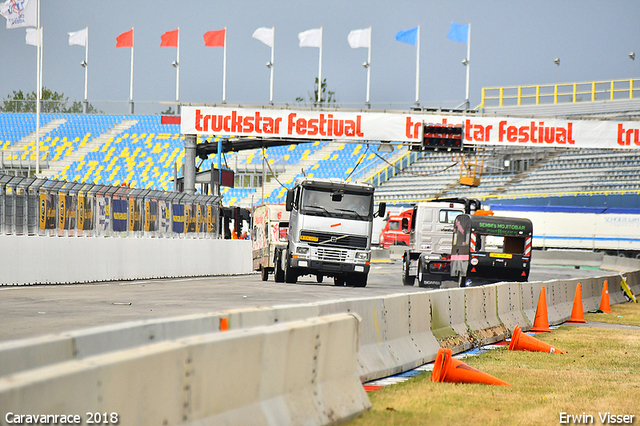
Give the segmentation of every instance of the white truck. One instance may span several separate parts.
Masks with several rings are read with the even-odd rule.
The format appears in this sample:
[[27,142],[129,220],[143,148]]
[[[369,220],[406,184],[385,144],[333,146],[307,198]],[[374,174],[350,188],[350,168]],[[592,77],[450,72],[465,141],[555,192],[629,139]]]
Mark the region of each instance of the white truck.
[[353,183],[338,179],[320,179],[303,177],[296,180],[292,189],[288,190],[286,200],[286,210],[290,212],[287,247],[276,251],[275,281],[291,283],[297,282],[298,277],[304,275],[315,275],[319,283],[326,276],[333,277],[335,286],[347,285],[365,288],[370,268],[371,252],[371,239],[374,215],[383,216],[386,208],[386,203],[380,203],[378,210],[374,214],[374,187],[369,184]]
[[417,278],[419,287],[440,287],[442,280],[450,279],[450,263],[455,219],[458,215],[480,210],[480,202],[475,199],[456,198],[452,199],[441,199],[437,201],[417,203],[413,208],[410,230],[410,237],[409,248],[403,253],[403,273],[402,280],[404,285],[413,286]]
[[282,270],[275,267],[275,259],[276,249],[286,248],[287,242],[287,232],[289,224],[289,213],[285,208],[285,204],[275,204],[271,205],[262,205],[255,208],[253,214],[252,247],[253,269],[260,272],[263,281],[267,281],[270,273],[276,272],[276,280],[282,281]]

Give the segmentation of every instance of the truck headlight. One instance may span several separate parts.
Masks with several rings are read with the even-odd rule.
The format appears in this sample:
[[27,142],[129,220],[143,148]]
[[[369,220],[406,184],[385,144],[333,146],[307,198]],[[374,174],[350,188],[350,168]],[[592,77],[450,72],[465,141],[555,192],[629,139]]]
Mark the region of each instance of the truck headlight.
[[297,247],[296,250],[297,253],[302,254],[308,254],[309,250],[309,248],[307,247]]
[[370,255],[366,252],[356,252],[355,258],[359,260],[368,260],[369,256]]

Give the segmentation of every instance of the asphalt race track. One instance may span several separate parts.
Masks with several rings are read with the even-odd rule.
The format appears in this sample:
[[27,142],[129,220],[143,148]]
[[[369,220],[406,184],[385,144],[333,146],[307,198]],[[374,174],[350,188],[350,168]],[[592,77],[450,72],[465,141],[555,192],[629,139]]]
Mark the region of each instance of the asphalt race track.
[[[315,276],[300,277],[297,284],[275,283],[271,274],[267,282],[261,281],[259,274],[196,278],[132,281],[68,285],[0,287],[0,298],[2,302],[0,313],[0,341],[23,338],[127,321],[159,318],[219,311],[236,308],[257,307],[383,295],[427,290],[417,287],[402,286],[400,278],[402,269],[401,261],[390,263],[377,263],[373,265],[366,288],[335,287],[331,278],[325,278],[322,284],[317,283]],[[535,267],[531,268],[530,281],[539,281],[605,275],[607,271],[554,267]],[[443,287],[452,287],[458,285],[453,282],[445,282]]]

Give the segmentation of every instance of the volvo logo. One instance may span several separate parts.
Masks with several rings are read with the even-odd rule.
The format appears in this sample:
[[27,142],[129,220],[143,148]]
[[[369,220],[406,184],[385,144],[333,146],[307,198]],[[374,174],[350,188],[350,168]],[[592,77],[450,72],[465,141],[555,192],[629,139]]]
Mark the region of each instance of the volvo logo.
[[333,236],[331,238],[331,242],[334,243],[338,242],[337,241],[337,237]]

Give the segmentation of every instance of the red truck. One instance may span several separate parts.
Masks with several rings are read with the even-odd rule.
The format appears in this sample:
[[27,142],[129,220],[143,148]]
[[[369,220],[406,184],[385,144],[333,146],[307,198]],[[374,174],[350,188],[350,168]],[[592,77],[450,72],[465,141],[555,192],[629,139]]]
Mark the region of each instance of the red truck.
[[408,209],[397,215],[390,215],[385,219],[386,223],[379,237],[379,244],[380,248],[388,248],[393,245],[408,246],[410,241],[410,232],[413,213],[413,209]]

